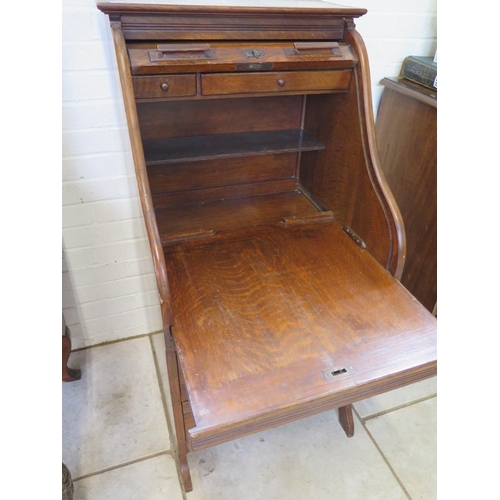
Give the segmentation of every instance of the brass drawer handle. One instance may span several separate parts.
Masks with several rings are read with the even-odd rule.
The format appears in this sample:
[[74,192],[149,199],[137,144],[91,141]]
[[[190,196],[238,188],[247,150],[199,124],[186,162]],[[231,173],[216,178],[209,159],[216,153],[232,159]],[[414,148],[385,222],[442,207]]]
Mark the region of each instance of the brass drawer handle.
[[169,83],[167,82],[162,82],[160,85],[160,86],[163,91],[168,91],[169,87]]
[[278,83],[279,86],[283,87],[285,85],[285,81],[282,79],[278,79],[277,83]]

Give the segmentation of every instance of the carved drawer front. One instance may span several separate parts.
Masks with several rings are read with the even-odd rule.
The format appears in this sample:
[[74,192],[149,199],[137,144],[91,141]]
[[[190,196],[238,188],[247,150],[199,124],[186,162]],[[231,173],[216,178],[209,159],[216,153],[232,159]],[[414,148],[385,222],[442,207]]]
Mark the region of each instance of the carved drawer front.
[[196,83],[196,75],[192,74],[186,75],[165,75],[159,76],[137,77],[132,77],[133,83],[135,98],[158,98],[184,96],[195,96],[197,92]]
[[202,95],[220,95],[254,93],[266,93],[300,91],[315,91],[348,90],[351,76],[350,70],[334,70],[330,71],[305,71],[238,73],[202,74],[201,79]]

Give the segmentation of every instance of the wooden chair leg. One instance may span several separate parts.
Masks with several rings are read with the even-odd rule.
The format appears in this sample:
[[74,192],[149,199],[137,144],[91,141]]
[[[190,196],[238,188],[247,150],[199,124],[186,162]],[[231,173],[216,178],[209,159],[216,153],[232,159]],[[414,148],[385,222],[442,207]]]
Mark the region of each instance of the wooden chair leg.
[[353,414],[352,405],[347,405],[338,409],[339,413],[339,421],[347,436],[348,437],[352,437],[354,434],[354,421]]
[[66,335],[62,335],[62,380],[65,382],[69,382],[81,379],[81,370],[68,368],[67,364],[71,351],[71,339]]
[[177,440],[177,451],[180,464],[180,471],[185,491],[189,492],[193,490],[189,466],[187,459],[187,449],[185,424],[180,391],[180,381],[177,354],[170,333],[165,334],[166,346],[166,357],[173,411],[174,415],[174,422]]

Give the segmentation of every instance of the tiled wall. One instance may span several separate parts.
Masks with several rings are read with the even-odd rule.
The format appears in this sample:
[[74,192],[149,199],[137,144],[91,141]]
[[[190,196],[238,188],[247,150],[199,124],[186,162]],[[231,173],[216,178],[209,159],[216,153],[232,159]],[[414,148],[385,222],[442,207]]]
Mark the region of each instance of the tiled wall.
[[[63,126],[62,212],[63,220],[63,308],[75,348],[161,330],[160,308],[147,237],[142,217],[114,53],[107,18],[96,9],[94,0],[63,0],[63,106],[62,110]],[[397,76],[403,59],[408,55],[433,55],[436,48],[436,0],[363,0],[357,1],[338,1],[342,4],[368,8],[368,15],[358,20],[357,26],[366,43],[371,65],[375,113],[383,90],[378,83],[384,76]]]

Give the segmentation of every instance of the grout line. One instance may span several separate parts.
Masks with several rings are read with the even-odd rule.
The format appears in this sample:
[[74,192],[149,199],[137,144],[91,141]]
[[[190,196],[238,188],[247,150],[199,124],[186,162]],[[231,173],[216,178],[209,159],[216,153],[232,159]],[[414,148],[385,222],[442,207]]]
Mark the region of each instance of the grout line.
[[159,452],[140,458],[136,459],[113,466],[106,468],[71,479],[74,482],[88,478],[94,476],[130,465],[151,459],[159,456],[166,455],[172,455],[171,450],[164,450],[166,451]]
[[365,421],[361,419],[356,409],[352,406],[353,411],[376,448],[396,480],[408,499],[408,500],[412,500],[411,496],[391,465],[389,461],[372,435],[366,426]]
[[437,397],[437,393],[420,398],[410,402],[397,406],[393,408],[376,413],[363,418],[359,417],[363,422],[379,417],[404,408],[409,407],[424,401]]
[[[123,342],[130,340],[146,337],[149,337],[150,335],[154,335],[162,332],[152,332],[154,333],[142,334],[138,335],[104,342],[83,347],[75,349],[71,351],[72,353],[104,346],[118,343]],[[69,327],[71,330],[71,325]]]

